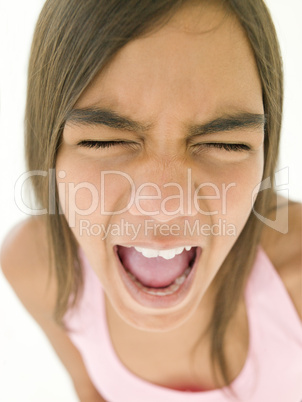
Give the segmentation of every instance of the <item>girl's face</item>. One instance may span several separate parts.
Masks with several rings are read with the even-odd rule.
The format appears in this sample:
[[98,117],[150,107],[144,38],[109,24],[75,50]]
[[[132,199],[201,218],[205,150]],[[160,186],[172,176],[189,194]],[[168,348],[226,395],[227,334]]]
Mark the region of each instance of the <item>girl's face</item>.
[[[244,32],[237,21],[213,4],[200,7],[187,6],[180,11],[160,30],[131,42],[122,48],[82,94],[74,109],[94,108],[93,112],[74,112],[66,123],[56,165],[60,201],[71,229],[100,280],[107,296],[121,318],[136,328],[152,331],[168,330],[181,325],[202,303],[206,289],[210,292],[213,279],[247,221],[263,172],[263,144],[264,140],[262,90],[254,57]],[[150,285],[150,276],[154,288],[182,274],[192,256],[194,265],[184,283],[169,295],[152,295],[139,288],[126,273],[123,265],[128,267],[140,281]],[[198,247],[169,259],[160,257],[149,259],[128,246],[165,250],[190,245]],[[99,141],[107,141],[106,147],[101,147]],[[112,145],[109,141],[124,141]]]

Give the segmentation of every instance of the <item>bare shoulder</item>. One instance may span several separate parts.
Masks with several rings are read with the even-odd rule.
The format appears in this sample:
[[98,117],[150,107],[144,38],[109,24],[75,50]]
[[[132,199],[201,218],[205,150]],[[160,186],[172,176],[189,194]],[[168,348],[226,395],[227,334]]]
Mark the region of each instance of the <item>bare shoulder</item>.
[[302,279],[302,240],[301,236],[302,232],[302,206],[301,202],[289,201],[288,205],[285,198],[284,202],[280,202],[279,210],[272,208],[270,219],[275,220],[277,216],[281,225],[278,230],[265,226],[262,234],[261,243],[264,249],[280,276],[302,321],[302,297],[301,293]]
[[20,222],[12,228],[5,238],[0,250],[0,264],[4,275],[11,285],[19,298],[32,315],[41,314],[47,314],[51,315],[55,305],[56,293],[56,280],[54,275],[48,278],[49,269],[48,262],[49,260],[48,255],[46,223],[43,216],[34,216]]
[[49,340],[58,356],[66,368],[70,375],[80,400],[105,401],[97,391],[89,377],[81,355],[77,348],[73,344],[64,330],[54,321],[53,316],[57,292],[56,279],[55,275],[52,275],[50,281],[48,274],[49,270],[48,263],[47,233],[45,220],[41,217],[32,217],[19,223],[13,227],[6,237],[2,245],[0,255],[0,262],[3,273],[24,306],[40,326]]

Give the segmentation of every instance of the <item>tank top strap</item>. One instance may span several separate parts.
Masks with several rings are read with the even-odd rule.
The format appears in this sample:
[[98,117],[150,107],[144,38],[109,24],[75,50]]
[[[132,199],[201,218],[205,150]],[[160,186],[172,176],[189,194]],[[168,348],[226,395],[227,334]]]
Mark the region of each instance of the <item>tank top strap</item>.
[[275,323],[278,328],[282,328],[287,334],[287,336],[295,337],[297,342],[302,345],[302,323],[288,292],[280,276],[265,252],[261,245],[259,245],[254,265],[247,284],[246,293],[246,302],[251,305],[257,304],[256,310],[263,311],[263,315],[270,317],[270,320]]

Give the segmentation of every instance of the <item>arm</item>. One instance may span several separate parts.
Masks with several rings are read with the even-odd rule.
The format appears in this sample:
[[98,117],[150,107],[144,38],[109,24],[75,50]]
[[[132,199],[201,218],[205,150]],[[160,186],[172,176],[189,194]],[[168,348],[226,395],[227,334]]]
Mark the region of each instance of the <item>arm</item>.
[[59,327],[54,321],[44,317],[38,317],[33,314],[33,316],[45,333],[58,356],[71,376],[75,390],[81,402],[106,402],[104,398],[97,391],[90,379],[81,356],[77,349],[66,334],[64,330]]
[[89,377],[82,358],[79,352],[63,329],[56,324],[52,317],[56,296],[56,287],[55,278],[52,279],[49,287],[47,289],[47,268],[45,265],[46,247],[46,233],[41,220],[31,218],[19,224],[9,233],[4,242],[1,249],[0,259],[2,271],[19,299],[27,310],[43,330],[53,347],[56,353],[71,377],[76,392],[81,402],[108,402],[97,391]]

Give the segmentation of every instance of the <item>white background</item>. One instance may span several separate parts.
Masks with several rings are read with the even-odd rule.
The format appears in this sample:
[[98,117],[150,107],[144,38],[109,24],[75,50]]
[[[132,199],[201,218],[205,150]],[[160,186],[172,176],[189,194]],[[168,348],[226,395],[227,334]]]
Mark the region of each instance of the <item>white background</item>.
[[[23,125],[26,89],[26,74],[30,46],[35,23],[45,0],[14,1],[0,0],[0,181],[1,185],[0,208],[0,245],[8,230],[17,222],[28,217],[17,208],[14,202],[14,182],[25,171],[23,152]],[[0,271],[0,401],[11,402],[42,402],[71,402],[78,401],[68,375],[53,351],[46,337],[21,304],[4,278]],[[289,166],[289,194],[291,199],[302,201],[301,173],[302,169],[301,155],[302,147],[302,103],[300,98],[302,94],[302,47],[302,26],[301,22],[302,8],[302,0],[267,0],[277,29],[284,61],[285,79],[285,91],[284,114],[279,165],[278,170]]]

